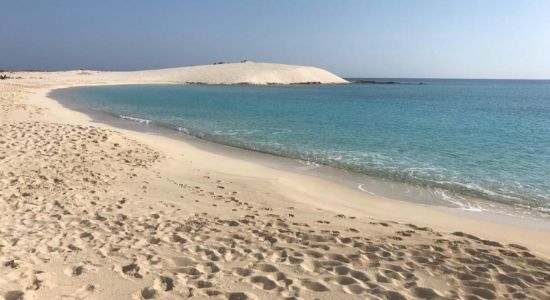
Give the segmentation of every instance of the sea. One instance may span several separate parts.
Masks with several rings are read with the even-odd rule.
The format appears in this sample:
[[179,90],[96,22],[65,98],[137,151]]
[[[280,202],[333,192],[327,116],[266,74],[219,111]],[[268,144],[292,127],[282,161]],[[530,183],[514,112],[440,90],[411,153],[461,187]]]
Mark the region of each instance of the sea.
[[78,87],[53,91],[52,96],[77,108],[100,113],[146,127],[157,127],[215,143],[296,160],[312,168],[333,168],[352,177],[358,189],[370,193],[416,199],[427,198],[466,210],[481,211],[497,207],[505,207],[550,216],[550,81],[538,80],[378,79],[361,79],[358,83],[327,85],[208,85],[186,84],[152,85],[125,85]]

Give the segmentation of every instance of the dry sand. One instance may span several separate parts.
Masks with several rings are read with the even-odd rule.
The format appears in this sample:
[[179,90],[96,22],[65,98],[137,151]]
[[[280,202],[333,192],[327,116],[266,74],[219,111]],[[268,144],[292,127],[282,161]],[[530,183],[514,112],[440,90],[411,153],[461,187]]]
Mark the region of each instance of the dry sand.
[[[380,198],[320,179],[273,169],[257,164],[203,151],[185,142],[155,135],[118,129],[92,122],[86,115],[66,109],[45,95],[53,88],[78,85],[148,82],[143,77],[126,75],[124,80],[112,73],[69,72],[8,74],[21,79],[0,80],[0,296],[8,300],[25,299],[177,299],[214,297],[232,299],[418,299],[550,299],[550,232],[466,218],[440,209]],[[209,74],[213,83],[226,81]],[[272,81],[264,77],[259,82]]]
[[[325,70],[313,67],[266,63],[247,62],[245,63],[234,63],[173,68],[153,70],[119,72],[86,70],[53,72],[48,73],[48,78],[55,80],[75,80],[83,82],[133,83],[190,83],[213,84],[309,84],[348,83],[347,81]],[[40,72],[27,72],[26,77],[38,77],[42,76]]]

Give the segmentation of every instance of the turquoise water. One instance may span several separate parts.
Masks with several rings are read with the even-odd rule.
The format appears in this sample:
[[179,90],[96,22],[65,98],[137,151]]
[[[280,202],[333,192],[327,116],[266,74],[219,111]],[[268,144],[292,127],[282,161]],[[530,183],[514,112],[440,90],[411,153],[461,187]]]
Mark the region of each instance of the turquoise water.
[[331,166],[382,178],[450,192],[454,195],[466,195],[509,204],[519,205],[541,211],[550,211],[550,81],[448,80],[421,80],[396,80],[402,83],[393,85],[367,84],[297,86],[217,86],[195,85],[139,85],[88,87],[70,89],[71,100],[81,106],[172,128],[211,141]]

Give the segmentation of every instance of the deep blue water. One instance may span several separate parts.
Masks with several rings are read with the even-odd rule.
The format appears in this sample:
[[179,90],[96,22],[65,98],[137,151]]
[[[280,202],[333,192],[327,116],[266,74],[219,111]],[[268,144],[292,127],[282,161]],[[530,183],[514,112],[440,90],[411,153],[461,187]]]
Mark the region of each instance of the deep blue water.
[[209,140],[225,144],[328,165],[374,176],[496,201],[521,205],[543,211],[550,211],[550,81],[448,80],[393,80],[404,83],[395,85],[369,84],[294,86],[217,86],[195,85],[140,85],[84,87],[71,90],[73,102],[86,107],[119,115],[144,119]]

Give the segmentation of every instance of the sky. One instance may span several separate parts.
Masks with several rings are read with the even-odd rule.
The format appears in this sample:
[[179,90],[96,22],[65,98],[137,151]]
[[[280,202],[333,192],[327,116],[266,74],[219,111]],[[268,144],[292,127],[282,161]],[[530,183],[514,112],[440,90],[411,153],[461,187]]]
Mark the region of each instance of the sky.
[[143,0],[124,1],[114,0],[0,0],[0,69],[21,70],[27,69],[42,70],[92,69],[99,70],[132,70],[207,64],[219,61],[230,62],[244,60],[318,66],[343,77],[396,78],[497,78],[550,79],[550,1],[467,0],[463,1],[439,0],[381,0],[377,1],[359,0],[334,1],[278,0],[223,1]]

